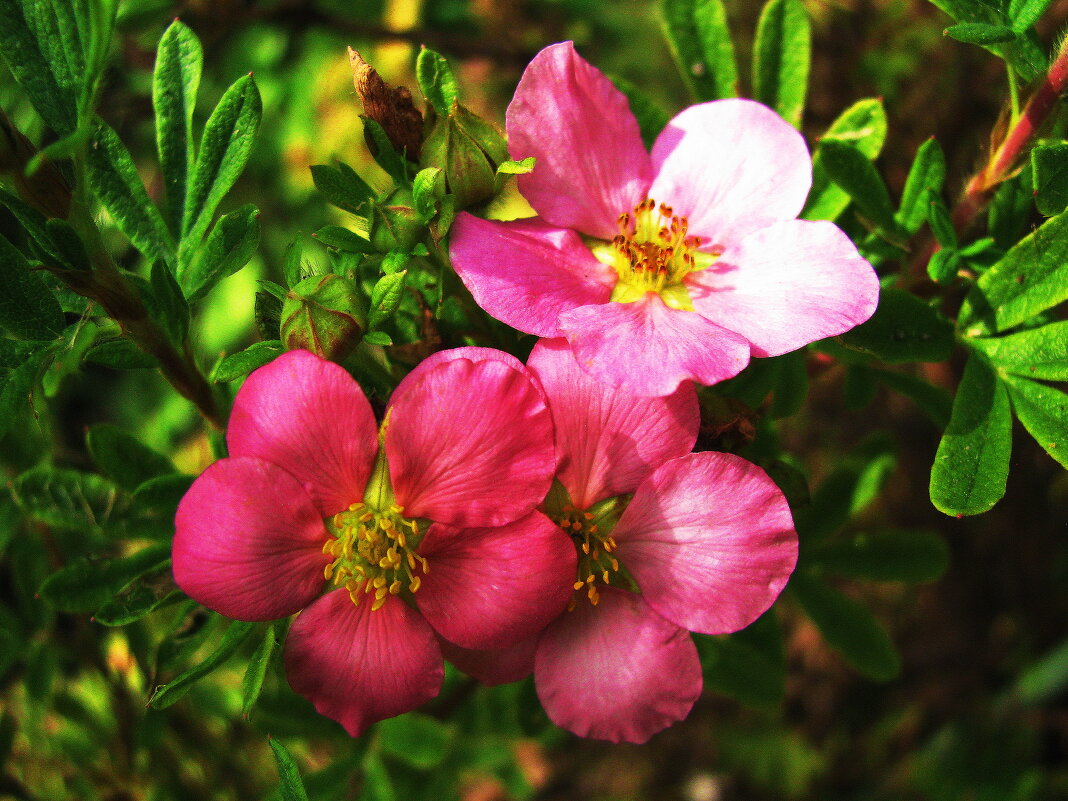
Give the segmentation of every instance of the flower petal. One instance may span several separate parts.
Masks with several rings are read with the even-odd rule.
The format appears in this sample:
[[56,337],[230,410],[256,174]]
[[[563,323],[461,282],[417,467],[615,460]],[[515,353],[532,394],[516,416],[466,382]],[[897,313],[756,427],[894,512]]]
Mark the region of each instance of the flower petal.
[[656,175],[648,195],[673,207],[675,214],[688,217],[690,233],[712,240],[706,244],[732,244],[747,233],[776,221],[794,219],[800,213],[811,185],[811,160],[803,136],[773,111],[757,102],[741,99],[728,99],[690,106],[675,117],[657,138],[651,153]]
[[444,640],[439,641],[445,658],[462,671],[482,683],[491,686],[509,683],[520,680],[533,673],[538,636],[533,636],[508,649],[494,650],[482,650],[466,649]]
[[317,596],[323,584],[323,570],[330,559],[320,550],[329,536],[310,496],[296,479],[280,467],[256,458],[227,458],[210,465],[194,482],[177,507],[173,548],[173,570],[176,583],[190,597],[225,616],[246,621],[276,620],[297,612]]
[[635,397],[615,390],[581,370],[565,340],[541,340],[535,346],[527,362],[547,393],[555,427],[558,464],[557,476],[578,508],[584,509],[605,498],[633,492],[645,477],[666,460],[689,453],[695,443],[700,423],[698,402],[694,385],[688,382],[679,386],[674,394],[663,397]]
[[538,219],[501,222],[484,220],[462,212],[457,217],[451,230],[451,257],[454,268],[479,305],[493,316],[518,330],[540,336],[560,336],[558,318],[564,312],[587,304],[607,302],[618,277],[614,270],[596,259],[575,232],[548,225]]
[[565,609],[572,590],[577,558],[571,539],[555,524],[540,512],[534,512],[513,523],[495,528],[454,529],[439,525],[431,527],[418,552],[428,560],[430,567],[415,598],[421,612],[441,636],[465,648],[490,649],[506,648],[537,633]]
[[354,737],[358,736],[372,723],[410,711],[437,695],[443,682],[444,668],[441,652],[432,630],[422,617],[398,598],[390,597],[380,609],[371,611],[371,605],[366,598],[356,607],[345,589],[328,593],[299,615],[290,627],[284,651],[287,678],[293,690],[309,699],[320,713],[337,721]]
[[869,263],[863,259],[849,238],[831,222],[792,220],[773,224],[754,232],[728,248],[711,268],[688,275],[687,282],[696,311],[750,340],[754,356],[777,356],[821,339],[843,333],[868,319],[877,307],[880,281]]
[[620,742],[645,743],[653,734],[686,717],[702,690],[702,675],[696,647],[686,631],[660,617],[638,595],[605,587],[596,608],[582,600],[574,610],[558,618],[540,638],[535,659],[535,683],[538,695],[551,721],[581,736]]
[[[394,391],[390,401],[395,404],[401,394],[417,383],[420,375],[435,368],[440,364],[462,359],[475,363],[486,361],[494,361],[502,363],[528,376],[532,376],[525,365],[517,358],[509,353],[494,348],[473,346],[465,346],[435,352],[424,359],[416,366]],[[544,395],[538,382],[534,381],[533,384],[544,400]]]
[[505,115],[510,155],[514,159],[536,156],[537,162],[532,173],[519,176],[519,190],[543,219],[554,225],[575,230],[603,239],[611,239],[617,232],[617,218],[643,200],[653,173],[636,121],[626,98],[603,74],[579,56],[570,41],[544,48],[527,66]]
[[407,515],[464,527],[504,525],[528,514],[546,496],[555,466],[550,412],[528,373],[493,358],[475,363],[462,357],[410,375],[398,390],[398,399],[391,405],[385,445],[395,496]]
[[701,452],[675,459],[662,465],[641,485],[612,533],[619,545],[617,555],[636,580],[647,603],[667,619],[690,630],[710,634],[732,633],[750,624],[771,606],[787,582],[797,560],[798,542],[789,507],[781,491],[761,468],[739,457],[725,453]]
[[694,312],[671,309],[656,294],[650,293],[644,299],[631,303],[612,302],[597,306],[587,306],[565,313],[561,322],[579,365],[597,379],[605,381],[633,395],[662,396],[674,394],[683,381],[693,380],[703,384],[713,384],[737,374],[748,364],[750,346],[743,338]]
[[289,351],[251,374],[238,392],[228,426],[227,441],[230,456],[253,456],[280,466],[298,478],[313,497],[324,519],[362,498],[377,449],[377,427],[371,407],[359,386],[343,368],[303,350]]

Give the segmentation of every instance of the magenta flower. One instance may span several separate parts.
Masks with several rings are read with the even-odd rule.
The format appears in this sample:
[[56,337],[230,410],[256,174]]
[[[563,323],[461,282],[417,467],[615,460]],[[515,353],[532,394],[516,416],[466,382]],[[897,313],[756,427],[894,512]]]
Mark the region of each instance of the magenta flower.
[[480,348],[462,348],[429,358],[403,381],[392,397],[380,437],[367,397],[343,368],[304,351],[289,352],[250,375],[237,396],[227,434],[230,457],[214,463],[196,480],[178,507],[173,554],[174,579],[189,596],[228,617],[251,621],[273,620],[300,612],[290,628],[283,656],[290,685],[355,736],[375,721],[410,710],[438,694],[444,674],[438,636],[471,648],[505,648],[538,631],[566,606],[575,553],[559,529],[534,509],[549,488],[554,466],[551,417],[541,392],[518,361],[504,353],[487,360]]
[[546,393],[556,429],[558,479],[542,508],[573,540],[579,561],[570,606],[538,636],[502,653],[475,652],[446,645],[446,657],[473,676],[491,684],[515,680],[533,670],[537,692],[551,720],[581,736],[638,743],[686,716],[703,688],[697,650],[686,630],[710,634],[731,633],[747,626],[769,608],[784,587],[796,563],[798,544],[788,503],[762,469],[734,455],[710,452],[690,453],[698,428],[698,404],[692,383],[665,397],[629,398],[612,391],[580,369],[562,340],[541,340],[527,363]]
[[647,153],[625,97],[566,42],[543,49],[526,69],[506,114],[511,158],[537,157],[534,172],[519,177],[519,188],[539,217],[500,223],[460,213],[452,230],[451,256],[456,271],[483,309],[514,328],[543,337],[566,337],[584,370],[638,395],[668,395],[687,379],[709,385],[738,374],[753,356],[776,356],[847,330],[868,319],[876,307],[879,288],[876,275],[846,235],[831,223],[796,220],[811,186],[811,161],[803,137],[771,110],[753,101],[735,99],[692,105],[673,119]]

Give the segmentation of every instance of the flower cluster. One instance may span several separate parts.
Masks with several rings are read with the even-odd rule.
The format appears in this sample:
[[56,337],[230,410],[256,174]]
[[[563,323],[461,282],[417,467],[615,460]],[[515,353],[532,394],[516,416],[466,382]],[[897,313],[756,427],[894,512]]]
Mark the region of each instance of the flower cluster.
[[255,621],[294,617],[283,659],[291,686],[355,736],[375,721],[415,708],[439,693],[444,658],[489,684],[533,675],[538,695],[553,722],[583,736],[638,743],[686,715],[702,690],[701,669],[690,631],[719,635],[746,627],[772,605],[797,562],[797,538],[786,499],[762,469],[734,455],[693,451],[700,423],[695,382],[710,384],[737,374],[752,356],[774,356],[848,329],[871,315],[879,292],[875,273],[834,225],[796,220],[809,189],[811,164],[801,136],[767,108],[746,100],[694,105],[675,118],[646,153],[624,97],[567,43],[544,50],[527,69],[507,114],[511,157],[537,157],[537,168],[519,182],[538,218],[495,223],[463,212],[452,229],[451,254],[456,271],[483,309],[517,329],[541,336],[526,365],[500,351],[471,347],[439,352],[424,361],[397,386],[379,423],[361,389],[341,366],[296,349],[251,374],[237,396],[227,435],[228,455],[200,475],[179,505],[173,562],[176,581],[192,598],[232,618]]

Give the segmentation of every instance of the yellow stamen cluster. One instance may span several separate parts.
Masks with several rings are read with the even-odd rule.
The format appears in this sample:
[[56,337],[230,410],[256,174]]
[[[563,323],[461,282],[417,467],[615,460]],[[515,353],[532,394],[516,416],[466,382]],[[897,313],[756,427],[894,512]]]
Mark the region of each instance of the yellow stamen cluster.
[[359,605],[363,596],[373,594],[372,611],[381,608],[389,595],[397,595],[406,587],[412,594],[419,589],[422,576],[430,572],[427,560],[413,551],[421,535],[419,524],[402,516],[403,507],[393,504],[383,511],[370,508],[366,503],[358,502],[350,505],[347,510],[334,515],[329,522],[335,537],[324,544],[323,553],[334,558],[324,569],[324,578],[347,589],[353,603]]
[[569,611],[577,607],[579,591],[585,589],[585,593],[591,604],[596,606],[600,599],[596,584],[610,585],[614,574],[618,573],[620,568],[618,560],[612,554],[617,546],[615,540],[601,531],[591,512],[578,509],[570,504],[566,504],[555,521],[563,530],[569,534],[580,550],[578,563],[576,580],[573,585],[576,595],[572,596],[568,607]]

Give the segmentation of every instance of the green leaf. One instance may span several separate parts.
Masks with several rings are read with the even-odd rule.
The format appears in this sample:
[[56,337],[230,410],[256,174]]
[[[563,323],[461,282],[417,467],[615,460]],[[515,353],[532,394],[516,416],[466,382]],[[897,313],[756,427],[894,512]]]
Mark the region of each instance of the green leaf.
[[954,344],[953,323],[921,299],[905,291],[893,289],[883,289],[880,294],[878,308],[869,320],[837,338],[845,346],[868,354],[886,363],[929,362],[943,361],[949,358]]
[[1054,144],[1035,147],[1031,152],[1031,159],[1036,205],[1040,213],[1047,217],[1059,214],[1068,207],[1068,142],[1061,142]]
[[373,345],[388,346],[393,344],[392,338],[386,332],[380,331],[369,331],[363,336],[363,341]]
[[180,349],[183,347],[188,333],[190,318],[189,306],[172,272],[163,261],[154,261],[151,268],[148,287],[141,286],[143,299],[152,318],[159,323],[174,345]]
[[[610,79],[617,89],[625,95],[632,113],[639,124],[639,131],[643,142],[647,148],[651,148],[657,137],[670,121],[670,116],[655,102],[648,97],[635,85],[625,79],[612,75]],[[497,169],[498,183],[501,175],[502,164]],[[510,162],[514,164],[523,162]]]
[[1068,683],[1068,641],[1065,641],[1021,672],[1013,690],[1014,695],[1023,705],[1036,706],[1048,703],[1061,694]]
[[922,530],[895,530],[869,534],[857,534],[849,538],[828,541],[808,553],[808,562],[830,572],[854,578],[876,581],[929,582],[939,578],[949,565],[949,549],[943,538],[935,532]]
[[1053,0],[1010,0],[1008,5],[1007,14],[1012,22],[1012,28],[1018,32],[1023,32],[1032,26],[1046,11]]
[[801,409],[807,396],[809,384],[806,363],[808,354],[802,349],[776,358],[776,375],[771,403],[769,411],[772,419],[779,419],[791,416]]
[[276,760],[280,782],[278,790],[282,801],[308,801],[309,798],[295,761],[283,744],[274,738],[268,739]]
[[[499,175],[517,175],[528,174],[532,172],[536,165],[536,158],[532,156],[519,160],[508,160],[500,163],[497,168],[496,173]],[[429,169],[438,169],[436,168],[426,168]]]
[[459,84],[451,68],[445,58],[438,53],[423,46],[420,51],[416,63],[416,77],[424,97],[440,116],[447,116],[454,103],[459,101]]
[[1029,329],[1003,337],[989,339],[983,338],[970,340],[968,345],[983,352],[991,363],[998,369],[1029,378],[1058,381],[1068,381],[1068,321],[1061,321],[1037,328]]
[[182,262],[186,262],[199,245],[213,218],[218,205],[239,177],[249,158],[262,114],[262,102],[254,79],[251,74],[237,80],[225,93],[207,121],[201,140],[194,170],[186,195],[182,226],[181,248]]
[[1004,495],[1011,450],[1011,417],[1006,389],[982,357],[972,354],[967,363],[954,402],[950,422],[938,447],[930,479],[930,497],[936,508],[948,515],[972,515],[987,511]]
[[1008,250],[1029,232],[1035,208],[1032,183],[1033,170],[1023,169],[1014,177],[1001,183],[995,192],[990,204],[987,216],[989,234],[1003,250]]
[[664,33],[681,74],[697,100],[711,100],[733,97],[738,94],[738,77],[734,49],[729,30],[726,10],[722,0],[661,0],[661,11]]
[[17,197],[0,188],[0,201],[16,218],[30,236],[33,242],[37,246],[54,261],[56,266],[61,266],[76,270],[74,266],[65,262],[48,229],[47,221],[43,214],[27,205]]
[[360,115],[364,128],[365,137],[368,141],[371,152],[377,164],[399,185],[405,184],[408,180],[408,163],[405,158],[398,154],[381,125],[376,121],[364,115]]
[[1017,34],[1011,27],[982,23],[961,23],[948,27],[943,33],[961,42],[980,45],[987,45],[1011,42],[1016,38]]
[[4,288],[0,293],[0,325],[15,337],[27,340],[53,340],[62,333],[65,327],[64,317],[59,303],[39,276],[32,271],[30,262],[6,239],[0,234],[0,279]]
[[118,486],[100,476],[68,469],[40,466],[23,473],[10,485],[16,501],[27,515],[46,524],[62,530],[100,532],[105,523],[124,508],[125,504],[120,497]]
[[375,285],[371,293],[368,323],[369,330],[375,328],[392,315],[396,310],[402,298],[407,274],[406,270],[382,276]]
[[199,664],[177,676],[169,682],[156,688],[149,701],[151,707],[158,710],[167,708],[184,696],[195,682],[207,675],[226,662],[237,650],[258,624],[240,621],[232,621],[228,627],[218,648]]
[[888,681],[896,677],[900,671],[900,658],[887,632],[867,608],[817,579],[803,573],[795,573],[791,578],[788,588],[821,632],[827,643],[841,654],[849,664],[866,676],[877,681]]
[[884,231],[901,239],[907,239],[907,235],[897,223],[887,188],[872,162],[856,147],[835,139],[826,139],[820,142],[818,150],[823,168],[830,179],[851,197],[860,213]]
[[878,392],[878,384],[874,371],[869,366],[862,364],[848,364],[846,370],[842,385],[842,392],[844,403],[849,410],[857,410],[865,408],[873,402]]
[[95,463],[123,489],[132,492],[141,484],[149,479],[177,472],[171,460],[148,447],[131,435],[113,424],[98,424],[89,428],[86,434],[86,442],[89,453]]
[[30,4],[14,0],[0,0],[0,52],[10,72],[47,125],[63,137],[70,134],[78,124],[75,96],[69,87],[61,87],[49,65],[42,48],[24,13]]
[[932,232],[940,246],[944,248],[956,249],[958,245],[958,240],[949,211],[940,195],[936,193],[929,193],[926,197],[927,219]]
[[[432,219],[437,212],[439,183],[443,187],[443,169],[436,167],[427,167],[418,173],[413,182],[413,198],[415,209],[421,221],[425,223]],[[503,166],[503,164],[498,169],[498,173]]]
[[59,87],[76,99],[86,78],[84,55],[70,0],[52,0],[52,2],[23,2],[23,9],[26,14],[26,21],[34,32],[37,43],[51,70]]
[[[1035,81],[1046,69],[1048,60],[1032,31],[1009,42],[998,42],[980,45],[986,49],[1009,62],[1024,83]],[[1001,10],[1004,6],[1004,2],[991,3],[986,0],[930,0],[934,4],[960,23],[977,23],[989,26],[1003,26],[1007,20]]]
[[771,107],[795,127],[799,129],[806,96],[811,56],[811,25],[805,8],[799,0],[769,0],[763,8],[758,23],[754,45],[753,68],[754,99]]
[[356,215],[362,214],[362,207],[376,197],[371,187],[350,168],[346,170],[337,169],[324,165],[314,165],[310,167],[314,185],[332,205]]
[[216,223],[206,241],[191,258],[186,269],[179,271],[179,279],[190,304],[201,299],[221,280],[235,273],[247,264],[256,251],[260,236],[259,209],[249,203],[223,216]]
[[1023,378],[1007,376],[1003,379],[1007,385],[1014,413],[1030,434],[1049,455],[1063,466],[1068,468],[1068,395],[1055,388]]
[[357,253],[366,254],[374,252],[374,248],[368,239],[348,229],[338,226],[324,226],[311,236],[327,247],[350,253]]
[[261,692],[268,668],[275,653],[278,643],[277,623],[266,627],[265,635],[250,660],[243,677],[242,686],[242,714],[247,719]]
[[219,362],[212,372],[210,378],[213,383],[222,383],[244,377],[254,370],[270,362],[284,351],[280,340],[269,340],[255,343],[244,350],[230,355]]
[[946,283],[952,281],[957,275],[962,266],[962,262],[959,251],[953,248],[942,248],[931,255],[926,268],[927,273],[931,280],[937,283]]
[[706,688],[732,697],[749,706],[764,707],[780,704],[785,695],[786,661],[780,624],[773,612],[768,612],[748,627],[731,635],[713,637],[701,635],[693,636],[700,658]]
[[445,757],[455,734],[454,728],[431,717],[414,712],[381,721],[376,727],[377,734],[381,751],[392,756],[410,766],[422,770],[428,770],[440,764]]
[[958,326],[970,337],[982,336],[1012,328],[1040,312],[1068,299],[1068,212],[1052,218],[1009,250],[1004,257],[986,271],[966,297],[958,319]]
[[64,220],[53,218],[45,221],[45,228],[55,249],[61,257],[61,264],[76,270],[89,271],[91,266],[84,244],[71,225]]
[[299,241],[293,241],[286,249],[283,265],[283,271],[285,278],[287,287],[293,287],[303,279],[302,260],[302,248]]
[[158,544],[149,546],[134,554],[123,558],[94,561],[78,559],[52,574],[43,582],[38,591],[40,596],[57,609],[68,612],[93,612],[110,600],[125,587],[140,576],[165,565],[170,560],[170,544]]
[[952,399],[947,391],[931,384],[913,375],[885,370],[873,370],[874,374],[887,386],[914,401],[940,429],[944,429],[948,424],[951,415]]
[[186,598],[180,590],[173,590],[162,595],[142,583],[135,583],[96,610],[92,617],[93,622],[110,627],[122,627],[141,619],[158,610],[174,604]]
[[[821,141],[830,139],[852,145],[868,158],[873,159],[879,154],[885,141],[888,125],[885,109],[881,100],[872,98],[860,100],[841,113],[820,139]],[[831,182],[822,164],[823,157],[817,147],[813,160],[813,184],[802,217],[812,220],[835,220],[850,203],[849,195],[842,189]]]
[[85,361],[116,369],[153,369],[159,366],[158,361],[153,357],[143,352],[128,339],[122,338],[97,342],[85,353]]
[[176,19],[165,31],[158,45],[152,88],[157,144],[166,195],[168,217],[175,232],[180,232],[184,213],[186,189],[190,170],[195,159],[192,129],[192,117],[201,76],[203,55],[199,39],[188,27]]
[[174,245],[169,232],[158,210],[149,198],[136,167],[128,151],[115,132],[102,120],[97,118],[86,156],[87,175],[90,186],[126,237],[150,260],[173,260]]
[[18,413],[26,408],[38,378],[43,362],[51,356],[51,349],[44,349],[32,355],[22,364],[9,373],[0,390],[0,438],[4,435],[17,420]]

